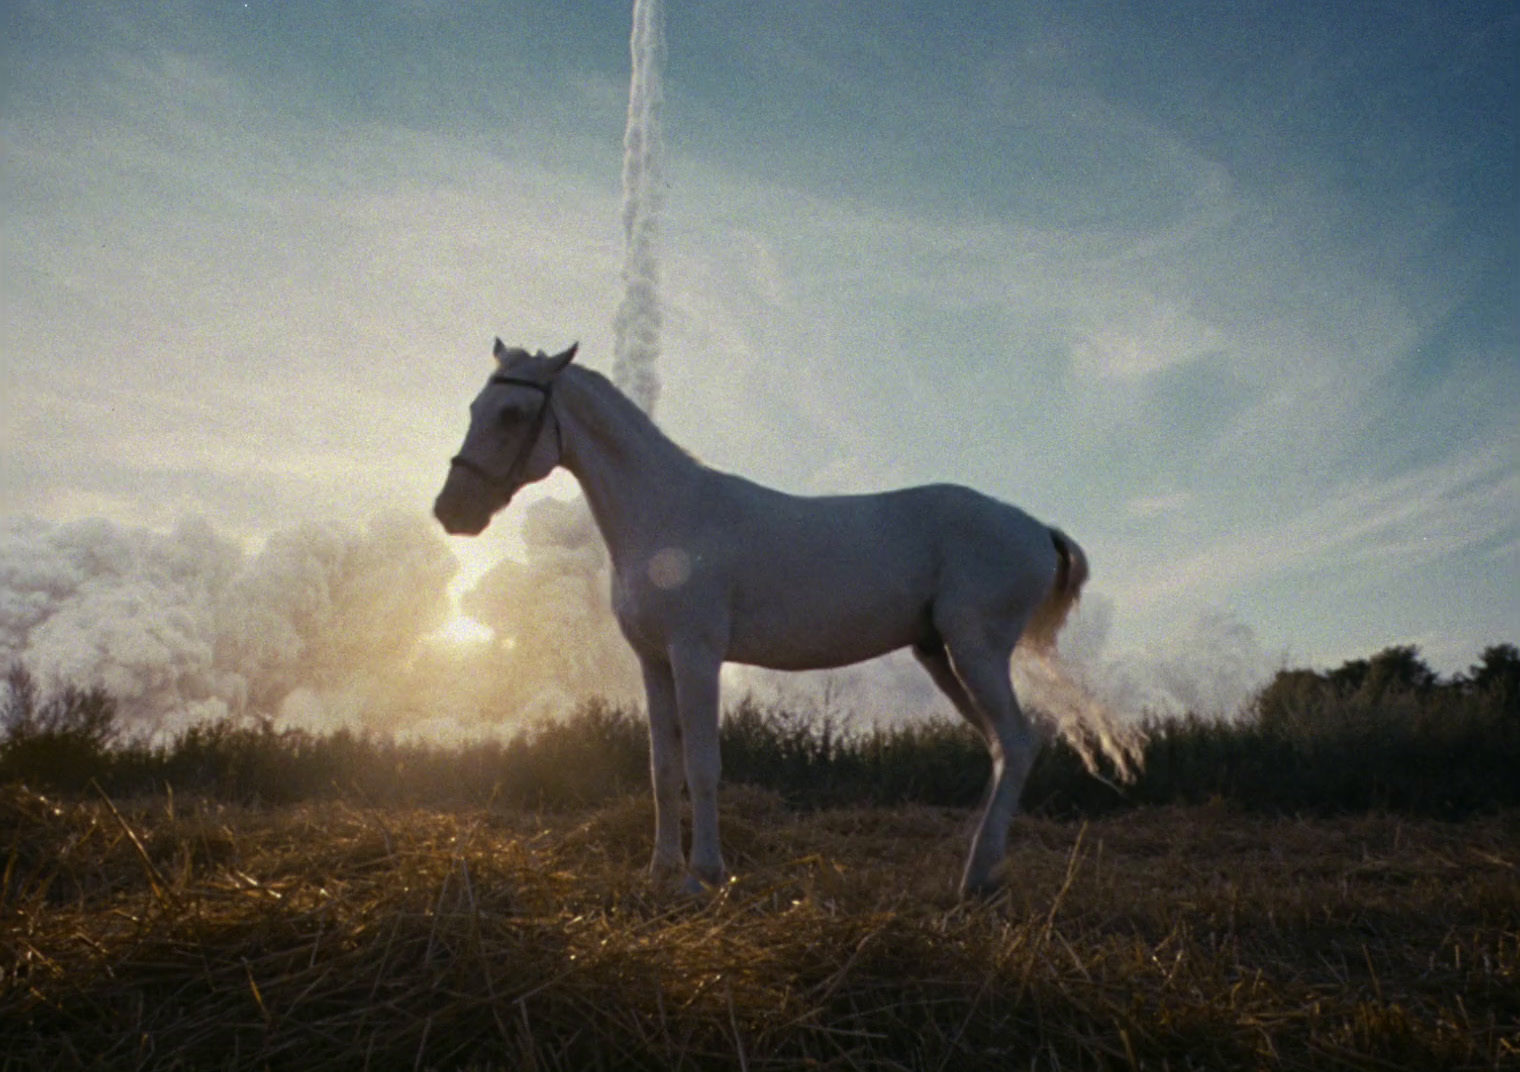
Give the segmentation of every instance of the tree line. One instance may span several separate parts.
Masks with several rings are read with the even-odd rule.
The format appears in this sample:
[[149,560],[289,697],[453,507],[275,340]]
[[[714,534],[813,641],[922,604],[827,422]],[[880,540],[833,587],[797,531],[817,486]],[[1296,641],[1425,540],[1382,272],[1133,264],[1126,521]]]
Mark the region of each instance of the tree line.
[[[1520,652],[1512,643],[1488,646],[1467,672],[1442,680],[1412,646],[1395,646],[1327,671],[1283,669],[1233,718],[1187,714],[1147,719],[1143,769],[1127,784],[1109,772],[1090,773],[1070,746],[1055,739],[1040,753],[1024,795],[1025,810],[1054,815],[1093,815],[1134,806],[1213,802],[1292,814],[1379,810],[1456,817],[1520,803]],[[470,804],[550,808],[581,806],[647,787],[648,743],[641,711],[593,699],[565,718],[528,725],[507,737],[449,746],[342,730],[327,735],[275,727],[269,720],[203,723],[157,743],[124,737],[113,698],[103,689],[66,686],[46,695],[19,662],[8,672],[0,726],[0,784],[22,784],[39,791],[128,795],[173,791],[256,805],[340,796],[379,803]],[[984,746],[966,725],[949,719],[867,726],[741,699],[725,712],[721,736],[725,780],[767,786],[796,808],[922,804],[959,807],[977,803],[990,772]]]

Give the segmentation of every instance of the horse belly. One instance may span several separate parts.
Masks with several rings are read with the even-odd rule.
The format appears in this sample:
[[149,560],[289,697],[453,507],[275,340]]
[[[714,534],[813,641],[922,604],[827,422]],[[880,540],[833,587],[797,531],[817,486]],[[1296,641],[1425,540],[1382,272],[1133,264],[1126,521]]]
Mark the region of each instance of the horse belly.
[[921,641],[932,628],[928,619],[934,593],[910,562],[899,558],[894,563],[896,570],[876,572],[854,563],[821,561],[793,562],[767,580],[754,579],[735,593],[729,625],[728,661],[784,670],[820,669],[860,662]]
[[812,633],[795,625],[766,632],[738,631],[731,639],[726,661],[779,670],[795,671],[839,667],[864,661],[916,643],[921,630],[910,626],[887,630],[877,625],[862,629],[852,628],[849,623],[824,633]]

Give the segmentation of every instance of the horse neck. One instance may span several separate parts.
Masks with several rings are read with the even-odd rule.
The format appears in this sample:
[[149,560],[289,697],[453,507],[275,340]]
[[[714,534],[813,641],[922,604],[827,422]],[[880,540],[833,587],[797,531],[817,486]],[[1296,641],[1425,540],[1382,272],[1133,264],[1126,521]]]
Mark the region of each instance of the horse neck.
[[563,463],[578,480],[615,564],[659,536],[659,528],[669,519],[675,504],[701,469],[698,463],[659,430],[652,420],[597,372],[571,366],[555,381],[558,416],[563,423]]

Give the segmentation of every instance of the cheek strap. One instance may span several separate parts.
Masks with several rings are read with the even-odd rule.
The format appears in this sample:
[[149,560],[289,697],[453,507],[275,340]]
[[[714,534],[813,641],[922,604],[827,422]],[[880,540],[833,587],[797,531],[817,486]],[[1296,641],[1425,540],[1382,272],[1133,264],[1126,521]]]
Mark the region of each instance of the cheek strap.
[[[479,464],[461,454],[451,458],[451,466],[462,468],[486,483],[513,495],[521,485],[521,472],[526,466],[537,444],[552,407],[552,386],[531,380],[503,375],[491,377],[490,383],[526,387],[539,391],[544,397],[527,435],[504,476],[498,478]],[[561,425],[556,418],[556,430],[559,453],[563,456],[563,434]]]

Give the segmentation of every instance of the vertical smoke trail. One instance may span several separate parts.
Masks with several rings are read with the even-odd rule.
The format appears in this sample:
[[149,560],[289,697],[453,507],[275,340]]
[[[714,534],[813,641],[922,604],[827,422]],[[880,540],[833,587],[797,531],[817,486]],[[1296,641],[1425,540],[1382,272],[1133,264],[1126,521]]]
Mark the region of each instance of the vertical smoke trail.
[[659,303],[658,220],[662,198],[662,148],[661,116],[663,101],[661,78],[664,50],[662,19],[659,0],[634,0],[631,45],[632,67],[629,105],[624,144],[622,219],[626,242],[623,272],[624,294],[614,318],[614,382],[647,413],[652,414],[661,389],[655,363],[658,356],[661,319]]
[[[508,692],[496,696],[497,706],[541,715],[569,708],[576,699],[592,695],[631,696],[638,691],[638,674],[606,603],[609,564],[585,500],[542,499],[527,509],[524,530],[526,561],[505,559],[460,600],[463,611],[492,630],[498,641],[491,652],[493,678],[511,683]],[[664,47],[659,0],[634,0],[631,45],[632,68],[624,143],[622,221],[626,245],[622,272],[623,294],[613,319],[615,384],[647,413],[652,414],[661,388],[656,367],[661,321],[658,292],[658,219],[662,197],[661,74]]]

